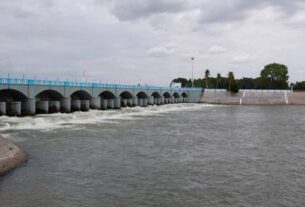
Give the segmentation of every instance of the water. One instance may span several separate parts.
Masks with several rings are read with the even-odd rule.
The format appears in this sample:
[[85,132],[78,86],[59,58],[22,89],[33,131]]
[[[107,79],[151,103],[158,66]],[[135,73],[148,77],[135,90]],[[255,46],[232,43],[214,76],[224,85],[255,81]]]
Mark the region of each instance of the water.
[[0,118],[0,133],[13,141],[29,153],[29,160],[27,164],[0,178],[0,207],[73,206],[176,206],[191,206],[305,206],[305,107],[297,106],[234,106],[182,105],[127,109],[120,111],[92,111],[88,113],[60,114],[27,118]]

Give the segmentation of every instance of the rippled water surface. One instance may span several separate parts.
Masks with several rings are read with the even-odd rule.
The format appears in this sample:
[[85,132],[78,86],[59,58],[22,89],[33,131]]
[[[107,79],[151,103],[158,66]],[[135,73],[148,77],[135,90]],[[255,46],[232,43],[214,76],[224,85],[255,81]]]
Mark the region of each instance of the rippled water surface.
[[305,206],[305,107],[281,106],[232,106],[182,105],[126,109],[119,111],[91,111],[87,113],[61,114],[23,118],[0,117],[0,133],[13,141],[30,154],[27,164],[0,178],[0,207],[73,206],[175,206],[197,207],[202,206]]

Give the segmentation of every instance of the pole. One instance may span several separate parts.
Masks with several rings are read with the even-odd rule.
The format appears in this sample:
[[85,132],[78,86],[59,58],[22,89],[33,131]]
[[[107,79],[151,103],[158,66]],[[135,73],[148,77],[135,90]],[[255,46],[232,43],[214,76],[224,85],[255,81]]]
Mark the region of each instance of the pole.
[[193,73],[194,61],[194,57],[191,57],[192,65],[192,89],[194,86],[194,82]]

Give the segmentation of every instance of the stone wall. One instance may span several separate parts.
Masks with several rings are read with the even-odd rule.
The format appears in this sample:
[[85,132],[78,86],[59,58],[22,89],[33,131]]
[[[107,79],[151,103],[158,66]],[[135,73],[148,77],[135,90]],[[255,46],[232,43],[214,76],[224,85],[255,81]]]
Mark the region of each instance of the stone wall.
[[5,139],[0,135],[0,175],[2,175],[8,171],[18,166],[22,163],[26,161],[27,156],[25,152],[18,147],[13,144],[7,140]]

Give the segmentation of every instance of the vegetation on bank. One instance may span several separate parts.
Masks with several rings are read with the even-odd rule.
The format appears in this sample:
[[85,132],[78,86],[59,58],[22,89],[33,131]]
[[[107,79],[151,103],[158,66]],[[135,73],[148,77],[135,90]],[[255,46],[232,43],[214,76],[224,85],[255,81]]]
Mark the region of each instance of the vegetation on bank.
[[[203,78],[194,79],[194,87],[210,88],[217,89],[226,89],[233,93],[237,93],[241,89],[290,89],[291,86],[295,90],[305,90],[305,82],[297,82],[289,85],[288,81],[289,77],[288,71],[288,67],[285,65],[277,63],[273,63],[268,65],[263,68],[260,73],[260,77],[254,78],[245,77],[241,79],[235,79],[235,76],[233,72],[229,72],[224,78],[219,72],[214,78],[210,74],[210,70],[205,70]],[[181,83],[182,87],[191,87],[192,83],[191,79],[181,78],[176,78],[172,82]]]

